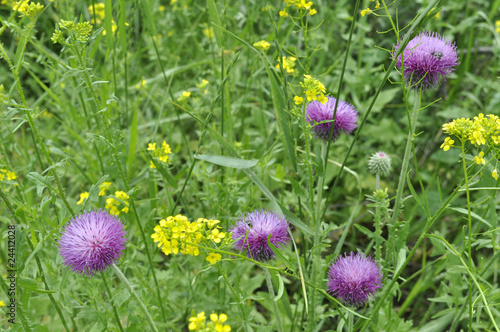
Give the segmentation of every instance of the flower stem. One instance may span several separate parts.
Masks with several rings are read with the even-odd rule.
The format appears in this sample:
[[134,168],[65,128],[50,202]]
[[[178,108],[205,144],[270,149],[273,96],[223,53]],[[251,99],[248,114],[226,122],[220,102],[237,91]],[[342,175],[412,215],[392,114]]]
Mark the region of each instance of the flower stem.
[[[465,141],[461,140],[461,144],[462,160],[464,175],[466,193],[468,216],[468,241],[467,245],[468,249],[468,262],[469,268],[472,274],[473,268],[473,263],[471,253],[471,249],[472,229],[471,206],[470,197],[469,186],[465,154]],[[472,299],[472,283],[470,280],[469,283],[468,299],[469,305],[469,330],[472,330],[473,306]]]
[[402,164],[401,169],[397,191],[396,199],[393,212],[390,230],[390,237],[393,242],[392,246],[392,250],[388,251],[389,258],[387,259],[391,260],[393,251],[397,249],[394,247],[395,239],[395,234],[394,234],[399,215],[400,215],[402,206],[402,200],[404,189],[406,182],[406,175],[408,170],[409,158],[410,160],[412,142],[414,138],[414,132],[416,127],[419,109],[420,109],[420,104],[421,96],[420,92],[416,92],[413,110],[411,113],[408,110],[408,119],[409,131]]
[[283,332],[284,331],[281,317],[277,302],[276,303],[274,289],[272,284],[272,280],[270,272],[268,268],[264,268],[265,273],[266,275],[266,279],[268,287],[270,298],[273,304],[277,326],[278,326],[278,330],[279,332]]
[[124,332],[123,328],[121,324],[117,309],[114,303],[112,298],[112,294],[108,286],[105,275],[105,274],[104,270],[101,274],[103,281],[104,286],[113,310],[114,315],[118,326],[120,331]]
[[112,264],[112,267],[115,272],[118,276],[125,284],[137,302],[138,302],[139,306],[143,312],[147,319],[147,321],[150,326],[154,331],[158,332],[158,330],[148,310],[135,291],[133,287],[125,276],[118,267],[114,264]]

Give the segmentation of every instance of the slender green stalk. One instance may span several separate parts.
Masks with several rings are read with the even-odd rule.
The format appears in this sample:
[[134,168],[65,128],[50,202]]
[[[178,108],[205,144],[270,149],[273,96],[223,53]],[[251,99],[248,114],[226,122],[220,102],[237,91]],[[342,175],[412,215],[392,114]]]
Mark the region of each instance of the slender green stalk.
[[[311,279],[314,284],[319,284],[319,273],[321,261],[320,255],[321,257],[320,237],[322,204],[322,196],[325,177],[325,173],[319,174],[317,186],[316,207],[314,219],[314,236],[312,252],[312,259],[313,263],[312,268],[312,277]],[[316,313],[315,315],[318,299],[318,295],[314,291],[311,297],[311,304],[310,309],[311,313],[308,325],[309,331],[316,323]],[[321,161],[322,163],[327,154],[327,142],[323,140],[321,147]]]
[[245,309],[243,306],[242,300],[239,295],[231,284],[228,278],[226,273],[224,271],[220,266],[218,262],[217,261],[217,266],[225,281],[227,285],[233,294],[238,304],[239,309],[243,318],[244,323],[243,326],[247,332],[248,331],[249,331],[248,327],[246,323],[247,321],[247,317]]
[[[465,155],[465,141],[461,139],[461,144],[462,160],[464,175],[466,194],[467,203],[468,219],[468,241],[467,245],[468,249],[468,264],[470,270],[472,271],[474,270],[472,258],[471,254],[472,240],[472,228],[471,207],[469,185]],[[473,309],[472,290],[472,284],[469,280],[468,303],[469,301],[469,330],[472,330]]]
[[421,98],[420,92],[416,92],[413,111],[407,112],[408,118],[409,131],[403,158],[399,180],[394,208],[391,222],[390,235],[389,237],[392,242],[392,250],[388,250],[386,259],[391,262],[395,256],[394,253],[397,248],[395,248],[395,244],[396,238],[395,234],[396,226],[402,207],[402,199],[406,182],[406,176],[408,169],[409,162],[411,154],[412,141],[414,140],[414,133],[416,127]]
[[284,331],[281,317],[278,305],[275,299],[275,295],[270,272],[268,268],[264,268],[265,274],[266,274],[266,278],[270,299],[273,304],[274,309],[275,313],[275,317],[278,329],[279,332],[283,332]]
[[108,297],[112,307],[116,322],[120,331],[124,332],[123,328],[121,324],[117,309],[114,303],[112,294],[108,286],[105,275],[105,271],[104,270],[101,274],[103,281],[104,286]]
[[121,271],[115,264],[111,265],[117,275],[125,284],[139,305],[139,306],[141,310],[145,316],[149,325],[154,331],[158,331],[154,322],[148,310],[135,291],[133,287],[130,283],[126,277]]

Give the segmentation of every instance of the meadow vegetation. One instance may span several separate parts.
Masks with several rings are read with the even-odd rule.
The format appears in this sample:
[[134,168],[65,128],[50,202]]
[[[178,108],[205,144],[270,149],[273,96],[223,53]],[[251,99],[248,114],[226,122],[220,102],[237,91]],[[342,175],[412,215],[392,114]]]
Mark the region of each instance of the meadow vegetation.
[[152,0],[0,1],[0,272],[0,328],[16,331],[500,331],[499,290],[500,253],[499,203],[500,137],[500,0],[396,0],[280,1]]

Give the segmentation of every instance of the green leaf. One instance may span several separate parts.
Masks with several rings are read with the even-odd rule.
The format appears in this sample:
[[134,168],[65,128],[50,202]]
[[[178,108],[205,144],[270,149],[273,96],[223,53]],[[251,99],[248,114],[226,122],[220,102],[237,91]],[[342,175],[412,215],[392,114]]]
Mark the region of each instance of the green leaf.
[[54,180],[54,176],[43,176],[40,174],[36,172],[31,172],[27,174],[27,180],[35,184],[37,189],[37,194],[38,196],[42,196],[43,191],[46,187],[54,191],[57,191],[49,184]]
[[274,297],[274,301],[278,301],[282,296],[284,292],[284,282],[280,274],[281,273],[276,272],[276,276],[277,276],[279,282],[279,286],[277,295]]
[[357,224],[353,225],[361,232],[366,235],[370,238],[375,240],[378,243],[382,243],[386,240],[382,237],[372,232],[365,227],[361,225]]
[[255,159],[248,160],[230,157],[217,155],[195,155],[194,158],[200,160],[206,161],[214,164],[226,167],[243,169],[244,168],[250,168],[254,166],[259,162]]
[[[475,213],[471,211],[471,217],[472,217],[485,224],[489,227],[491,228],[492,226],[489,222]],[[468,210],[463,208],[456,208],[450,207],[449,209],[463,214],[467,216],[468,214]]]
[[406,259],[406,252],[405,248],[401,248],[398,254],[398,258],[395,271],[394,273],[397,274],[399,270],[403,265]]
[[[220,27],[222,27],[222,25],[218,14],[216,5],[214,1],[215,0],[208,0],[208,8],[210,20],[211,22]],[[221,48],[222,46],[222,33],[219,29],[215,28],[214,31],[215,36],[218,47]]]

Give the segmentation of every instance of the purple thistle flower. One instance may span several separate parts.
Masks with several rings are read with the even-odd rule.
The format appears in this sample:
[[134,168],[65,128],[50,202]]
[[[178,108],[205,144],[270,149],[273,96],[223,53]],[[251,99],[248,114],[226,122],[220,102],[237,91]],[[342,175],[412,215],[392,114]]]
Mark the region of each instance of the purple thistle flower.
[[74,272],[92,276],[97,272],[101,272],[120,258],[125,248],[126,241],[124,227],[119,218],[110,214],[107,211],[100,210],[96,211],[88,211],[71,219],[68,224],[64,229],[59,243],[60,253],[66,266],[71,267]]
[[[404,69],[405,81],[416,90],[428,90],[437,87],[440,83],[442,77],[444,81],[453,71],[455,66],[459,65],[456,45],[438,34],[433,32],[422,32],[410,41],[402,53],[404,62]],[[401,69],[402,61],[401,54],[398,59],[397,66]],[[399,47],[399,41],[392,56],[394,57]]]
[[345,252],[345,255],[337,257],[332,263],[329,269],[327,287],[328,285],[328,292],[341,299],[343,303],[355,306],[361,305],[367,302],[371,296],[375,294],[382,286],[382,274],[374,259],[361,253],[354,254],[352,251],[349,256]]
[[267,240],[270,234],[270,242],[278,248],[285,246],[291,240],[288,232],[289,224],[284,218],[282,219],[277,213],[263,210],[258,212],[258,210],[242,216],[240,220],[229,230],[232,234],[234,245],[238,250],[247,250],[248,257],[261,262],[267,261],[274,258],[275,254],[268,245]]
[[[324,104],[318,101],[314,101],[310,102],[306,109],[306,121],[312,124],[312,129],[317,137],[324,140],[328,140],[333,123],[334,128],[333,129],[332,140],[336,141],[342,132],[349,135],[357,126],[356,122],[358,118],[358,113],[353,106],[346,102],[339,99],[335,120],[336,121],[332,122],[333,118],[336,100],[334,97],[328,96],[327,95],[328,101]],[[326,123],[316,124],[323,121],[331,121]]]

